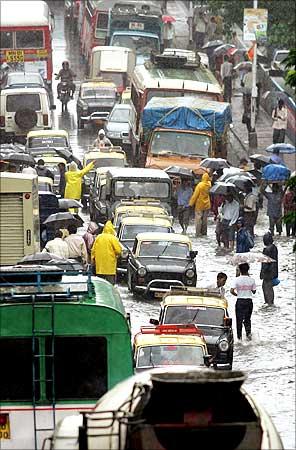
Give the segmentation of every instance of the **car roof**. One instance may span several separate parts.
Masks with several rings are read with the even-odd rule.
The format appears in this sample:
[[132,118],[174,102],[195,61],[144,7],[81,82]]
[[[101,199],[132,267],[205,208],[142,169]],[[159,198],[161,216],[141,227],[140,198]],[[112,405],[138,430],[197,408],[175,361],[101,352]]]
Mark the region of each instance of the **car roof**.
[[27,87],[25,88],[21,86],[19,87],[14,87],[7,89],[2,89],[1,91],[1,95],[13,95],[17,94],[21,95],[34,94],[41,94],[39,93],[46,94],[47,97],[48,95],[48,94],[44,87],[38,86],[40,87]]
[[163,216],[163,217],[158,216],[156,217],[154,216],[148,217],[136,215],[135,216],[131,216],[123,217],[121,221],[122,226],[123,225],[142,225],[144,224],[151,225],[166,226],[171,227],[171,221],[169,217],[164,215]]
[[51,130],[44,130],[32,131],[28,132],[27,137],[27,138],[40,137],[64,137],[69,138],[69,135],[67,131],[59,129],[60,130],[53,129]]
[[110,159],[114,158],[115,159],[125,159],[126,156],[124,152],[122,151],[106,152],[92,151],[84,154],[84,158],[85,160],[90,159],[111,158]]
[[210,297],[195,296],[185,295],[171,295],[169,294],[162,300],[161,305],[162,307],[169,306],[186,306],[190,305],[197,306],[203,306],[220,308],[227,309],[228,303],[226,298]]
[[151,212],[152,214],[154,213],[161,214],[165,216],[167,213],[163,208],[161,205],[135,205],[132,204],[128,205],[120,205],[115,208],[115,214],[117,213],[126,212],[130,211],[131,213],[135,212],[135,213],[139,212],[139,213],[143,212],[147,212],[147,213]]
[[206,347],[206,344],[203,338],[197,335],[188,335],[166,334],[161,335],[155,334],[149,334],[137,333],[134,339],[134,343],[136,347],[140,346],[163,345],[193,345]]
[[160,241],[160,240],[167,241],[185,243],[191,244],[191,240],[188,236],[176,233],[165,233],[151,232],[147,232],[145,233],[141,233],[137,234],[137,237],[138,241],[145,241],[147,240]]
[[67,164],[67,161],[63,158],[58,156],[50,155],[47,156],[46,154],[42,155],[39,155],[33,158],[37,161],[40,159],[43,159],[45,163],[57,163],[55,164],[62,163]]
[[24,72],[18,71],[16,72],[9,72],[7,75],[7,81],[14,78],[19,79],[23,79],[25,83],[26,81],[27,80],[34,79],[38,79],[43,82],[43,79],[39,72]]
[[81,83],[81,87],[92,87],[111,88],[115,88],[116,90],[116,86],[114,82],[108,81],[98,81],[93,80],[89,81],[84,81]]
[[116,178],[124,177],[131,178],[135,178],[137,179],[142,178],[153,179],[157,178],[165,180],[170,180],[170,179],[167,173],[160,169],[138,168],[114,168],[116,167],[108,169],[108,173],[112,176]]

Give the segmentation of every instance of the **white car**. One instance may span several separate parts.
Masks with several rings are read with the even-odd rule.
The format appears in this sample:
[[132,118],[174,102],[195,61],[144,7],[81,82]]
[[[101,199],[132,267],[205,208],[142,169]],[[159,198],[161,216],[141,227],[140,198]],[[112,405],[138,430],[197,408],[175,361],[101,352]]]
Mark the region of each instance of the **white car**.
[[125,149],[131,145],[131,133],[135,128],[136,119],[136,115],[135,110],[132,104],[115,104],[106,123],[105,127],[106,135],[111,141],[113,145],[120,146]]
[[38,87],[34,87],[23,88],[2,89],[0,96],[0,138],[1,142],[20,141],[18,142],[25,143],[27,132],[34,130],[52,129],[52,124],[51,109],[55,109],[54,105],[50,107],[50,100],[47,92],[44,88]]
[[283,71],[284,73],[285,69],[285,64],[282,63],[283,60],[288,56],[289,52],[289,50],[277,50],[274,55],[271,65],[272,70]]

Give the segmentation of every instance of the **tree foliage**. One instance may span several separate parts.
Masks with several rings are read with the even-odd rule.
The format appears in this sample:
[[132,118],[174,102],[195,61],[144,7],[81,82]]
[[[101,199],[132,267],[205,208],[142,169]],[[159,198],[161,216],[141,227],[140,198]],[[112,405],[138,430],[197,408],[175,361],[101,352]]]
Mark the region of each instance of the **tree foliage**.
[[[295,0],[287,0],[283,1],[277,0],[258,0],[258,8],[264,8],[268,10],[268,26],[267,30],[268,44],[275,48],[285,48],[289,49],[295,47],[296,13],[296,4]],[[253,0],[195,0],[195,5],[202,4],[209,9],[210,13],[214,15],[221,14],[224,19],[226,37],[229,37],[234,24],[236,23],[240,28],[243,28],[243,18],[244,8],[253,8]]]
[[293,88],[296,88],[296,48],[294,48],[290,50],[288,57],[283,60],[284,65],[285,63],[285,68],[288,69],[287,73],[285,77],[286,84],[287,84]]

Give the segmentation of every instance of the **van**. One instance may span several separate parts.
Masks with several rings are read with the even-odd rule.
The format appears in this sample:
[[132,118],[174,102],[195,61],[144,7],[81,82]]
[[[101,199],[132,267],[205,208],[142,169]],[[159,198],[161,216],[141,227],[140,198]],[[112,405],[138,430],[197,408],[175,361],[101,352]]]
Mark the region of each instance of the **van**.
[[16,263],[26,256],[40,251],[39,214],[38,179],[36,175],[17,173],[8,173],[2,172],[0,175],[0,236],[0,266],[5,265],[11,265]]
[[55,109],[54,105],[50,106],[50,100],[47,91],[43,88],[22,88],[6,89],[1,91],[0,105],[0,138],[1,142],[10,142],[15,140],[25,144],[27,133],[32,130],[52,129],[52,124],[51,109]]

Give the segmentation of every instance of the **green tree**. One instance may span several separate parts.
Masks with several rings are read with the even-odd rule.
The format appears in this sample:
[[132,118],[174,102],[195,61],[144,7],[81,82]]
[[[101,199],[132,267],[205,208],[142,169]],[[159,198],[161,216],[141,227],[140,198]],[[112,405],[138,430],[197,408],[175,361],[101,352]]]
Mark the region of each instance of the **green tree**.
[[296,88],[296,48],[294,48],[290,50],[288,57],[283,60],[283,62],[287,71],[285,78],[286,84],[292,87],[292,88]]

